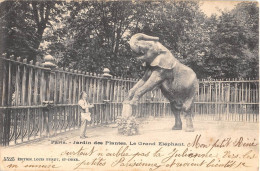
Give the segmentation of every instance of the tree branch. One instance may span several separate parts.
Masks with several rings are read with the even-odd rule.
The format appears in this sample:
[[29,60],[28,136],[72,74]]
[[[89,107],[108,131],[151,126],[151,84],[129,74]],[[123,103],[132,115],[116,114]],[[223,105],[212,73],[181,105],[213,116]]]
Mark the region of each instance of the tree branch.
[[[88,22],[94,27],[94,30],[98,37],[99,37],[100,37],[98,31],[97,33],[97,28],[92,22]],[[88,7],[90,6],[87,6],[89,12],[90,11],[92,10]],[[101,38],[99,38],[99,39],[100,39]]]
[[37,24],[38,26],[39,24],[39,19],[37,7],[36,2],[32,2],[33,12],[35,21]]
[[45,23],[47,23],[49,18],[50,12],[51,7],[50,6],[48,3],[46,7],[45,18]]
[[40,4],[40,8],[39,11],[40,9],[40,13],[41,21],[39,22],[43,23],[45,21],[44,18],[44,5],[42,1]]

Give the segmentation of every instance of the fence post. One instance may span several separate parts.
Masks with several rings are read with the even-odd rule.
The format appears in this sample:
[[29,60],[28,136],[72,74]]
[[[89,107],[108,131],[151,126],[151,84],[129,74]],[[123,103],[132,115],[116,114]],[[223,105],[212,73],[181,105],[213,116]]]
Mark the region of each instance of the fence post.
[[111,116],[110,115],[109,111],[110,112],[109,108],[110,106],[109,92],[110,88],[110,80],[112,76],[111,74],[110,76],[110,70],[108,68],[104,68],[103,73],[103,77],[107,80],[104,83],[104,89],[105,93],[104,91],[105,95],[104,100],[105,106],[104,113],[105,111],[104,116],[104,120],[106,125],[108,123],[108,119],[111,119],[107,117]]
[[54,57],[50,55],[46,55],[44,58],[43,68],[44,67],[49,69],[51,70],[47,70],[46,83],[46,93],[45,100],[47,100],[43,102],[43,104],[45,107],[43,111],[44,125],[45,128],[46,126],[46,136],[50,136],[51,130],[49,129],[52,129],[52,126],[50,125],[52,121],[52,116],[53,114],[51,110],[52,106],[54,103],[53,98],[51,101],[51,95],[50,97],[51,92],[52,82],[51,73],[52,75],[52,70],[57,67],[54,63],[55,63],[55,61]]
[[[3,92],[3,84],[4,68],[4,60],[1,58],[6,55],[4,54],[3,54],[0,59],[0,74],[1,72],[0,77],[0,97],[3,98],[2,94]],[[4,145],[3,142],[4,134],[3,136],[4,123],[3,118],[4,120],[4,109],[2,108],[0,108],[0,145]]]

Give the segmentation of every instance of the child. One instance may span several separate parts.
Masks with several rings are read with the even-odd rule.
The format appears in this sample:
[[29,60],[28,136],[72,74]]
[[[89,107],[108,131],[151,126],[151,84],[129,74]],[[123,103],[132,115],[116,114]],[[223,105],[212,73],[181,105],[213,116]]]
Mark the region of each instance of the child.
[[86,134],[87,122],[87,121],[91,121],[91,113],[89,112],[89,108],[95,107],[94,106],[89,104],[86,100],[87,96],[86,92],[82,91],[80,95],[80,99],[78,103],[80,107],[81,120],[80,137],[80,138],[84,139],[82,138],[86,138],[88,137],[84,134]]

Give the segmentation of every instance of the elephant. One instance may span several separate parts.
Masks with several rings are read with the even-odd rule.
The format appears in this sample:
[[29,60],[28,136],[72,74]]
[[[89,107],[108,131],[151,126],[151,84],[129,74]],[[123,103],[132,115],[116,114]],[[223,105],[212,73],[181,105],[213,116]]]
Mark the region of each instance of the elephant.
[[135,105],[143,95],[147,92],[152,90],[157,87],[161,90],[162,94],[169,100],[171,109],[175,117],[175,124],[172,128],[172,130],[182,130],[182,123],[180,115],[182,111],[185,113],[186,123],[186,131],[189,132],[195,131],[194,130],[192,118],[192,107],[194,103],[194,98],[198,89],[198,80],[196,75],[194,71],[189,67],[185,65],[178,61],[168,49],[159,42],[159,37],[148,36],[148,35],[141,33],[137,33],[131,37],[129,43],[130,47],[133,51],[139,55],[141,54],[142,56],[136,58],[147,64],[145,73],[143,77],[130,89],[126,98],[123,103],[126,104]]

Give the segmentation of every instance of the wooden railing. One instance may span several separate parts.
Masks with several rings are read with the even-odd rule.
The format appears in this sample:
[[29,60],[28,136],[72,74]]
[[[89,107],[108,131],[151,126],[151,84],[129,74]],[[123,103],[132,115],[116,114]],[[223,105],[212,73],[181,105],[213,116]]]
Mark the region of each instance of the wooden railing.
[[[117,117],[121,115],[122,107],[122,103],[128,91],[138,81],[135,79],[126,79],[111,76],[107,73],[101,75],[64,68],[48,68],[38,63],[28,62],[19,58],[7,58],[3,56],[0,59],[3,64],[2,73],[1,94],[0,101],[1,121],[0,125],[2,129],[0,141],[2,145],[15,144],[48,136],[52,136],[73,129],[77,129],[80,125],[80,117],[77,104],[79,99],[80,92],[87,91],[87,100],[95,105],[91,112],[93,114],[92,119],[91,126],[105,124],[114,123]],[[198,93],[195,99],[195,105],[194,109],[195,117],[199,119],[216,120],[241,121],[254,122],[258,122],[259,90],[259,80],[235,80],[201,80]],[[155,117],[162,117],[172,115],[169,103],[163,96],[159,89],[155,89],[150,92],[146,93],[140,100],[138,105],[133,110],[135,116],[140,117],[154,116]]]

